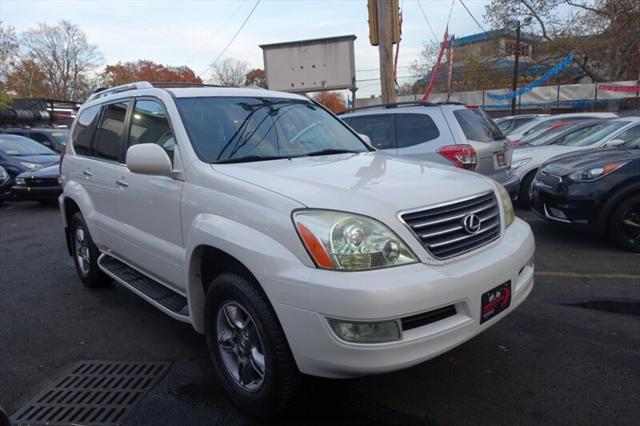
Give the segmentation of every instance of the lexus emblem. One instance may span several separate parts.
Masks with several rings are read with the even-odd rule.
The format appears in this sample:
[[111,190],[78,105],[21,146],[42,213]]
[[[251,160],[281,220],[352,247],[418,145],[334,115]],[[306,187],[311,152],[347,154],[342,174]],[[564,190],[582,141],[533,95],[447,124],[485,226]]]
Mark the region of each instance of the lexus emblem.
[[467,233],[471,234],[475,234],[480,230],[481,226],[481,221],[479,217],[475,214],[467,214],[463,219],[463,226]]

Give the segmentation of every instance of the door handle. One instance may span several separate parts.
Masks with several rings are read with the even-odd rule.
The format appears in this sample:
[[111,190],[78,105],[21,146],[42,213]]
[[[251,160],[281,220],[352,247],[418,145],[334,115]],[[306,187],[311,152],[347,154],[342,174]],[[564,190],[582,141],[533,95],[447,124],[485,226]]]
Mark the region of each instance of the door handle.
[[121,187],[125,187],[125,188],[129,186],[128,183],[122,180],[116,180],[116,184]]
[[88,170],[84,170],[83,173],[83,175],[88,176],[86,177],[91,177],[92,176],[92,172]]

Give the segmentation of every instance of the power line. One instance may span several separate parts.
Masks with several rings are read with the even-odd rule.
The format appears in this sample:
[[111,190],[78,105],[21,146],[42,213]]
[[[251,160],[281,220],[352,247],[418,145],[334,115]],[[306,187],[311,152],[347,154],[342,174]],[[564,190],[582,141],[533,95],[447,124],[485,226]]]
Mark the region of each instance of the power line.
[[226,52],[236,38],[244,27],[253,13],[257,7],[261,0],[257,0],[255,4],[245,19],[242,23],[239,28],[227,44],[218,56],[214,60],[200,75],[204,75],[210,68],[214,66],[217,62]]
[[463,1],[464,0],[459,0],[462,5],[469,15],[475,22],[478,26],[483,32],[487,32],[486,30],[475,17],[468,8]]
[[233,18],[246,2],[248,0],[242,0],[238,6],[218,28],[218,29],[212,36],[208,37],[205,41],[200,47],[191,57],[186,63],[188,64],[192,62],[204,49],[210,42],[213,39],[221,32],[232,18]]
[[434,41],[436,42],[438,41],[438,37],[437,37],[435,32],[432,27],[428,18],[421,4],[420,0],[417,0],[417,3],[426,22],[432,34]]

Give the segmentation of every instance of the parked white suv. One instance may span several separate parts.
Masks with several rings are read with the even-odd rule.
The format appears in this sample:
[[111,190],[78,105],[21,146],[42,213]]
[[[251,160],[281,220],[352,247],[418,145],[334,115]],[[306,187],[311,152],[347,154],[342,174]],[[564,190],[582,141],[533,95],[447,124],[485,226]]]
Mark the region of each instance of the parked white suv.
[[219,378],[235,402],[252,414],[268,416],[283,412],[301,393],[302,374],[339,378],[386,372],[418,364],[458,345],[491,326],[524,301],[533,287],[534,240],[529,225],[515,217],[507,192],[490,179],[468,171],[390,156],[366,145],[355,132],[321,106],[301,96],[258,89],[201,87],[162,89],[143,82],[96,93],[80,108],[61,167],[64,192],[60,199],[69,249],[81,280],[91,288],[115,280],[173,318],[192,324],[196,331],[204,334]]

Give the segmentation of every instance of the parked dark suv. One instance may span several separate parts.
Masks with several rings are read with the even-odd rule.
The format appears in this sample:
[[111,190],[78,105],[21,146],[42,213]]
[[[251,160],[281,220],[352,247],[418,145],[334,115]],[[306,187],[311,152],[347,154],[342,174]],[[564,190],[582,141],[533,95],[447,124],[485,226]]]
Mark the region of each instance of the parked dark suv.
[[620,246],[631,251],[640,252],[640,137],[623,146],[569,154],[555,159],[540,168],[532,184],[532,209],[549,221],[581,227],[607,235]]

